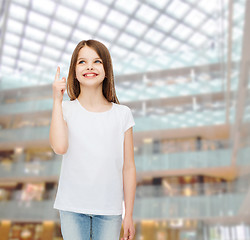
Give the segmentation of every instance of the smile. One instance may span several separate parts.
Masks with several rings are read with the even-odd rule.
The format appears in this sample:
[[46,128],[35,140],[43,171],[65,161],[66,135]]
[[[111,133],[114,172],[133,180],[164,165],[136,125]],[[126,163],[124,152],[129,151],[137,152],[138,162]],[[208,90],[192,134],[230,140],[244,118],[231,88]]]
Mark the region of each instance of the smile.
[[90,73],[88,74],[83,74],[84,77],[89,78],[96,77],[98,75],[94,73]]

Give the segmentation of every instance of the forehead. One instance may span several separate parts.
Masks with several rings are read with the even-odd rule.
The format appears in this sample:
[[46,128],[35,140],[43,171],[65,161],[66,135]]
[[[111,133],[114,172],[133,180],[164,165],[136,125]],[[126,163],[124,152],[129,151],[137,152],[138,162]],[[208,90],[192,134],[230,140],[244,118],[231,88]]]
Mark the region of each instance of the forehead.
[[81,48],[78,54],[78,57],[92,57],[94,58],[99,57],[95,50],[87,46],[83,46],[85,47]]

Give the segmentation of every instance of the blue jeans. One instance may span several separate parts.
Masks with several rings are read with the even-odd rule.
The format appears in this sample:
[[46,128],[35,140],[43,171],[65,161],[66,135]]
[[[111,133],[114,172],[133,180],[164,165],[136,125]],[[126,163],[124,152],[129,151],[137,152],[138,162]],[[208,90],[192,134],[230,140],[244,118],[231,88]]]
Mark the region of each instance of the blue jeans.
[[96,240],[119,240],[122,222],[122,215],[101,215],[87,214],[79,213],[68,211],[59,210],[61,225],[61,232],[64,240],[91,240],[89,239]]

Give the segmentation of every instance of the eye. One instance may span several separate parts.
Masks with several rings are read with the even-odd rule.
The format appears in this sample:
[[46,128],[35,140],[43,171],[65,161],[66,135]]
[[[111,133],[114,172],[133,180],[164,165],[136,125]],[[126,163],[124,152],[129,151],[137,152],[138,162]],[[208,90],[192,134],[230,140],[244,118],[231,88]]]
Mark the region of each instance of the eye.
[[[79,65],[81,62],[86,62],[84,60],[80,60],[82,61],[79,61]],[[98,62],[103,63],[99,60],[96,60],[95,62],[100,61]]]

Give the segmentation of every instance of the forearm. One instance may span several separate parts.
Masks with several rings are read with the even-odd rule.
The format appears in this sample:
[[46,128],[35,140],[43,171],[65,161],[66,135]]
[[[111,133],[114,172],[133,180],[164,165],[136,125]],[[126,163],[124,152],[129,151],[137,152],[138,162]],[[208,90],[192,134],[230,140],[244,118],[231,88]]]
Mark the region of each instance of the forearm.
[[135,197],[136,187],[136,168],[134,167],[130,167],[132,168],[124,169],[123,172],[123,185],[124,193],[125,211],[125,216],[133,216],[133,210]]
[[63,118],[62,107],[62,102],[60,101],[55,100],[53,103],[52,117],[51,122],[49,136],[50,145],[56,154],[61,154],[61,155],[65,153],[67,148],[68,148],[68,138],[67,127],[65,122]]

